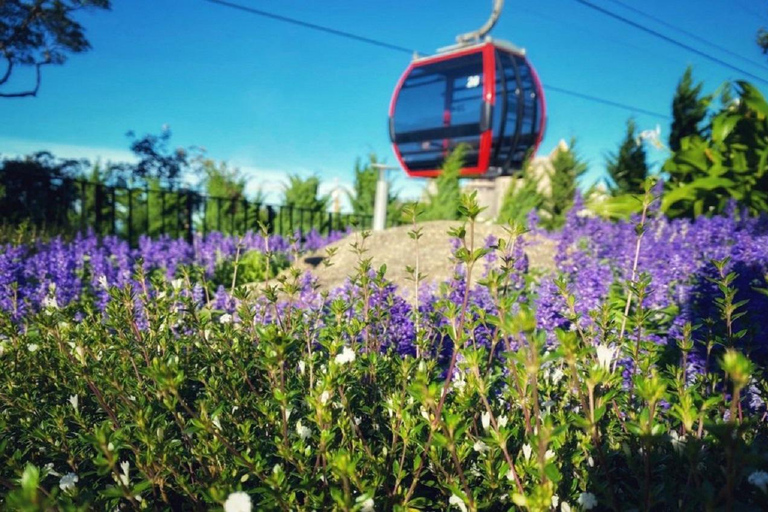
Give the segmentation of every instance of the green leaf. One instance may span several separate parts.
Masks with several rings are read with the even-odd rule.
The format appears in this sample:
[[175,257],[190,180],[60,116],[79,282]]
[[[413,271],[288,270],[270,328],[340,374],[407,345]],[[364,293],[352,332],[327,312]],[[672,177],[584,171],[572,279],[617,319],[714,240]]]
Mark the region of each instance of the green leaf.
[[545,475],[553,482],[557,484],[562,478],[562,474],[554,463],[548,463],[545,468]]

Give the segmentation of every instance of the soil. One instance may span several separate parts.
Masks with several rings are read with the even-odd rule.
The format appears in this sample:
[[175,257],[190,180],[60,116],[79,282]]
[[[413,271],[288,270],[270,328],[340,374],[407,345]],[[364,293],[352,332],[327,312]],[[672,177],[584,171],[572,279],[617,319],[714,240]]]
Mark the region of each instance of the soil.
[[[405,267],[416,265],[416,243],[408,234],[413,226],[400,226],[371,234],[365,241],[364,246],[367,250],[363,257],[372,259],[372,267],[377,270],[383,264],[387,266],[386,277],[401,289],[408,289],[413,286]],[[352,245],[361,242],[362,238],[359,233],[354,233],[317,252],[304,255],[297,264],[303,270],[310,270],[317,278],[321,290],[333,289],[343,284],[349,275],[353,274],[360,258]],[[418,242],[420,272],[425,275],[424,283],[445,281],[452,276],[454,265],[452,261],[449,229],[460,225],[459,221],[433,221],[420,224],[422,235]],[[543,237],[528,234],[523,237],[530,268],[545,271],[554,270],[555,242]],[[502,226],[497,224],[475,224],[475,247],[481,247],[489,234],[503,239],[509,237]],[[330,259],[331,267],[323,264],[328,248],[337,248],[337,253]]]

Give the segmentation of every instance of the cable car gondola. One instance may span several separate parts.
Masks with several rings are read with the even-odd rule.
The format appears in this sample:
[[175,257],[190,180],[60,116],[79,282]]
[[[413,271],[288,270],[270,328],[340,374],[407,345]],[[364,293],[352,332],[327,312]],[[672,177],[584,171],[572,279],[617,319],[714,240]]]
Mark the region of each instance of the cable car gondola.
[[440,169],[449,152],[462,142],[468,146],[460,176],[491,177],[511,174],[522,168],[525,159],[537,149],[543,136],[545,124],[545,103],[541,84],[524,51],[508,43],[489,39],[479,41],[494,25],[504,0],[495,0],[493,14],[484,27],[475,32],[459,36],[458,44],[432,56],[414,59],[399,80],[390,103],[389,116],[389,132],[395,154],[405,172],[412,177],[434,177],[440,174]]

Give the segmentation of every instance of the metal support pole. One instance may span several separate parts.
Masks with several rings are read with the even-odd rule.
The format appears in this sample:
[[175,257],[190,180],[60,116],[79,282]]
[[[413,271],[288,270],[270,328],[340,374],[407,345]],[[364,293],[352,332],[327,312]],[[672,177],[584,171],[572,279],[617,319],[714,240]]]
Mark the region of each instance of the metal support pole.
[[396,169],[396,167],[389,167],[382,164],[375,164],[370,164],[379,170],[378,180],[377,180],[374,204],[374,210],[372,226],[372,231],[383,231],[386,226],[386,220],[388,201],[388,185],[386,171],[392,169]]

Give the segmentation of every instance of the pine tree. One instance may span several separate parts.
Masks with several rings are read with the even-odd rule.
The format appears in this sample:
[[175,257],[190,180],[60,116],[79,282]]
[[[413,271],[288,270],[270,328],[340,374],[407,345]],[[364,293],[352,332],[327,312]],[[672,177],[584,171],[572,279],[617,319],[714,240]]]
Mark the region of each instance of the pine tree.
[[531,211],[539,208],[544,200],[544,198],[538,189],[538,182],[530,173],[528,164],[526,164],[523,170],[522,176],[518,182],[510,184],[505,195],[501,208],[497,217],[497,222],[504,224],[516,223],[523,226],[527,226],[528,216]]
[[692,67],[689,65],[678,84],[672,103],[673,120],[669,137],[669,147],[674,153],[680,149],[680,141],[687,136],[701,133],[700,123],[706,118],[709,101],[708,97],[700,98],[703,83],[693,84]]
[[636,132],[637,128],[634,119],[627,120],[627,128],[624,140],[621,143],[617,153],[608,153],[606,166],[611,182],[608,186],[611,194],[615,196],[627,193],[638,194],[643,192],[643,184],[648,174],[648,170],[644,145],[638,141]]
[[575,150],[575,139],[571,139],[570,147],[560,148],[552,162],[553,171],[550,178],[551,188],[550,196],[544,200],[540,208],[542,212],[542,225],[548,229],[556,229],[562,227],[565,221],[565,214],[571,209],[578,186],[578,180],[587,170],[587,163],[581,160]]
[[[379,163],[376,155],[372,153],[368,156],[368,161],[364,166],[360,158],[355,162],[354,177],[354,193],[347,193],[354,214],[358,215],[369,216],[373,216],[375,197],[379,173],[379,170],[373,165]],[[387,220],[388,224],[399,220],[401,205],[397,198],[397,194],[392,191],[391,183],[390,182],[388,187],[387,208]]]
[[422,220],[455,220],[460,217],[459,210],[461,195],[459,180],[459,172],[462,167],[467,148],[465,144],[459,144],[444,161],[440,175],[435,179],[436,193],[430,197],[422,216]]

